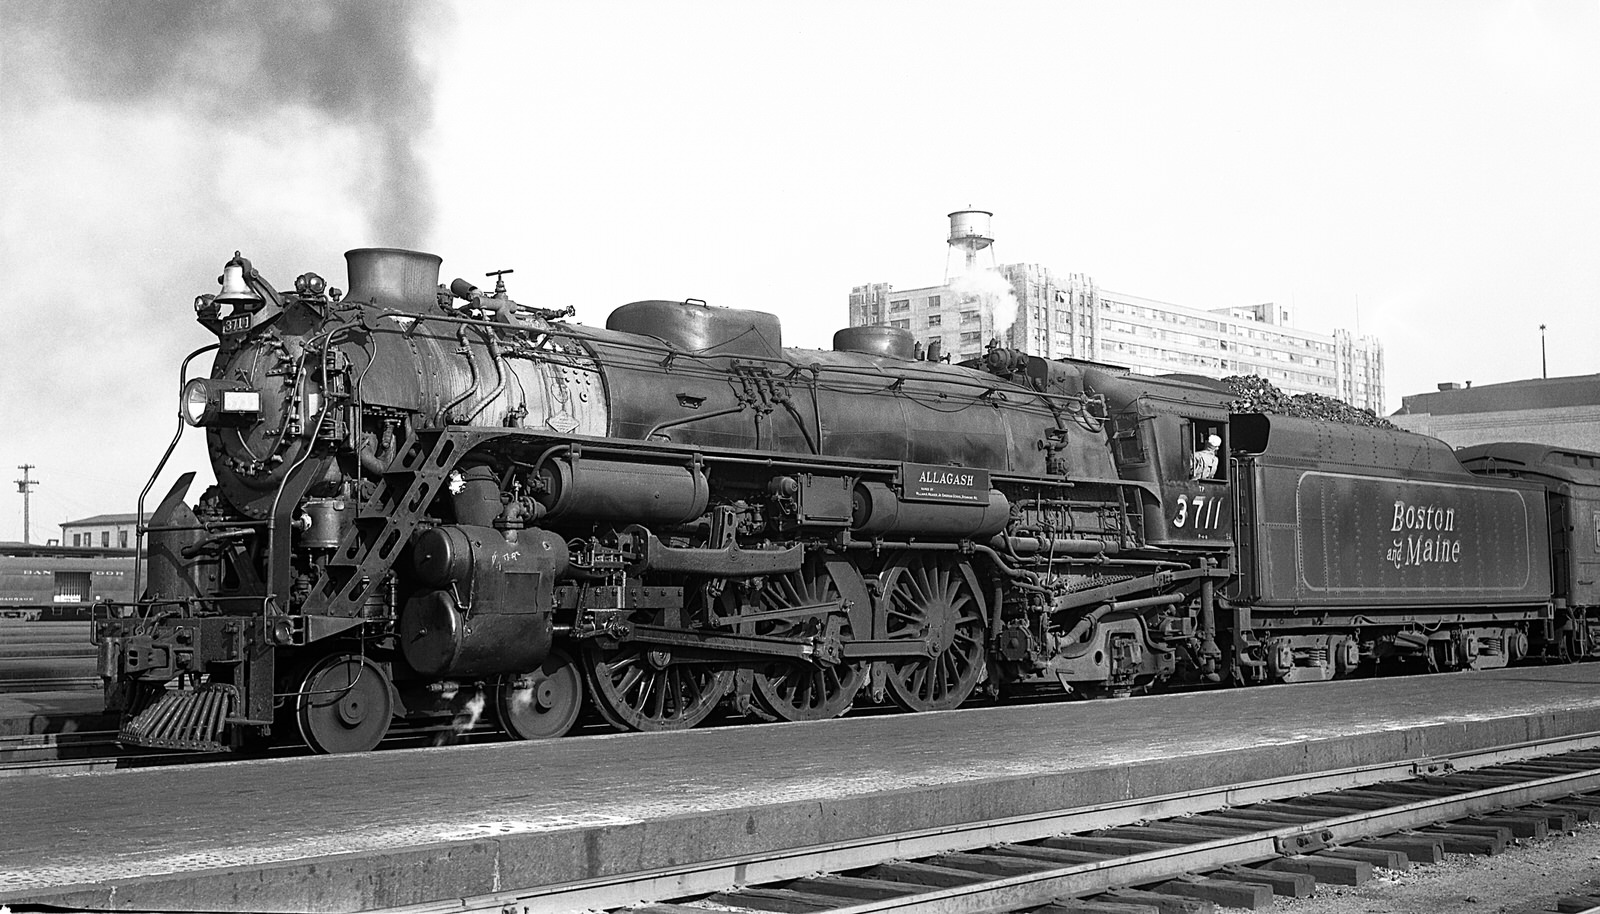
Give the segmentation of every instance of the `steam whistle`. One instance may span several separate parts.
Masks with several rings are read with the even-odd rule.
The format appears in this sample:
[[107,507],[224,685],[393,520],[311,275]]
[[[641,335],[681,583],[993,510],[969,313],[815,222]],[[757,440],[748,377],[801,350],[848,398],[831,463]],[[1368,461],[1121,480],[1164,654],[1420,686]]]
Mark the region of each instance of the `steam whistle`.
[[485,273],[496,280],[494,292],[489,295],[466,280],[458,278],[452,281],[449,287],[450,293],[468,303],[468,307],[479,309],[491,319],[533,329],[547,329],[540,326],[541,322],[575,314],[575,308],[571,306],[561,309],[545,309],[519,304],[509,298],[503,276],[513,272],[513,268]]
[[514,272],[513,268],[504,270],[492,271],[484,275],[495,278],[496,282],[494,293],[495,297],[505,297],[507,292],[506,286],[503,280],[503,275]]

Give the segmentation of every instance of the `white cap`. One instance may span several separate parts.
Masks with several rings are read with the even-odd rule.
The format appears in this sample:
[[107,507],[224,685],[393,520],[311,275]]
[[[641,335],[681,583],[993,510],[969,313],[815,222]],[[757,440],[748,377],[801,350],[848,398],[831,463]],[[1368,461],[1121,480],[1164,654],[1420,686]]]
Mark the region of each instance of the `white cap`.
[[1222,445],[1222,440],[1218,435],[1213,434],[1208,436],[1207,441],[1208,446],[1218,448]]

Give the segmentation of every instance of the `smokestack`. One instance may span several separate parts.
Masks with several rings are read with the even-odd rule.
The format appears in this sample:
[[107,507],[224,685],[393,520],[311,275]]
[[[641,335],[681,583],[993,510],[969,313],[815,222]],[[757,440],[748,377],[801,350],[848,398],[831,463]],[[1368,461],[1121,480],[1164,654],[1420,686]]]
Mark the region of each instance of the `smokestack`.
[[389,248],[363,248],[346,251],[350,287],[344,298],[351,302],[371,302],[380,307],[416,313],[426,313],[436,309],[439,270],[442,262],[441,257],[429,253]]

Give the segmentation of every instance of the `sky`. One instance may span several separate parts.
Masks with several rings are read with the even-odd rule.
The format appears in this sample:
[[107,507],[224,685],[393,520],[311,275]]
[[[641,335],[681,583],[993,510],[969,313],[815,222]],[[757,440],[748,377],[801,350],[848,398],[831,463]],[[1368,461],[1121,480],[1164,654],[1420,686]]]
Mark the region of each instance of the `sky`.
[[[949,211],[992,210],[996,260],[1089,275],[1101,288],[1205,309],[1277,301],[1301,328],[1377,335],[1385,349],[1389,408],[1444,381],[1492,383],[1540,376],[1542,322],[1550,376],[1600,373],[1600,1],[1580,2],[944,2],[384,2],[0,1],[0,472],[6,472],[0,541],[23,539],[23,499],[10,482],[32,463],[31,539],[58,536],[62,520],[131,511],[174,437],[181,362],[212,339],[191,311],[237,249],[281,290],[309,270],[345,287],[343,251],[381,245],[429,250],[444,257],[443,281],[505,269],[511,296],[526,305],[577,306],[577,320],[598,326],[613,307],[638,298],[689,299],[777,313],[787,346],[823,348],[846,322],[850,287],[874,281],[909,289],[943,282]],[[183,435],[147,499],[147,511],[184,469],[209,479],[202,439]]]

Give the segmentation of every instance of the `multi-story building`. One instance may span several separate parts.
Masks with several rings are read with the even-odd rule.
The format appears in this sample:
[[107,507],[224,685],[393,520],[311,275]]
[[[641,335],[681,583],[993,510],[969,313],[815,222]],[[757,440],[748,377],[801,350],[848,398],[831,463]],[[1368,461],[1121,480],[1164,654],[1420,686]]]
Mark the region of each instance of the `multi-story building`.
[[986,211],[953,212],[950,245],[967,267],[941,285],[902,290],[881,282],[853,287],[850,297],[850,325],[884,324],[909,329],[924,349],[936,345],[956,362],[979,356],[990,341],[1048,358],[1073,358],[1124,365],[1141,374],[1187,373],[1219,378],[1234,375],[1260,375],[1287,393],[1314,393],[1339,399],[1381,414],[1385,412],[1382,344],[1373,336],[1359,337],[1338,329],[1332,336],[1292,327],[1288,310],[1270,303],[1210,310],[1192,308],[1099,288],[1092,278],[1080,273],[1059,274],[1037,264],[1003,264],[987,270],[971,270],[979,252],[993,253]]
[[102,514],[78,520],[67,521],[61,524],[62,533],[61,544],[67,546],[126,549],[133,548],[138,520],[138,514]]
[[1525,441],[1565,448],[1600,452],[1600,374],[1534,379],[1476,386],[1447,383],[1439,384],[1437,391],[1403,396],[1401,409],[1388,418],[1402,428],[1436,437],[1456,447],[1503,441]]

